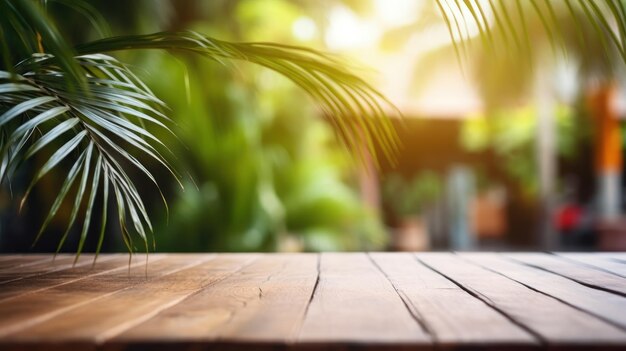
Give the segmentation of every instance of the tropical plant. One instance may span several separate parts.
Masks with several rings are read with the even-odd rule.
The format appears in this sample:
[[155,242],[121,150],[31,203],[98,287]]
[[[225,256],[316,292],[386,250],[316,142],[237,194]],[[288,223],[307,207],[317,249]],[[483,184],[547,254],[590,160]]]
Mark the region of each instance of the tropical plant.
[[[134,73],[132,69],[107,53],[123,50],[159,49],[194,53],[223,64],[233,60],[252,62],[285,75],[315,99],[346,145],[356,151],[364,145],[374,152],[376,142],[384,155],[390,156],[396,148],[395,134],[386,118],[389,102],[361,78],[346,70],[346,64],[336,57],[306,48],[270,43],[238,43],[219,40],[196,32],[166,32],[143,35],[109,37],[100,15],[88,2],[63,0],[46,1],[2,0],[0,4],[0,56],[0,180],[9,181],[23,163],[36,154],[46,154],[46,160],[36,172],[30,187],[61,164],[69,164],[67,175],[37,237],[41,236],[47,224],[63,202],[71,202],[72,208],[68,229],[83,217],[79,253],[91,226],[95,201],[107,203],[111,195],[115,200],[121,230],[130,251],[133,233],[138,234],[147,249],[151,223],[142,198],[129,172],[131,168],[143,173],[152,183],[159,183],[147,166],[149,158],[160,164],[182,183],[179,170],[172,166],[168,149],[154,133],[155,127],[170,131],[166,107]],[[574,45],[582,52],[598,53],[597,46],[601,48],[600,61],[605,62],[616,58],[626,63],[626,9],[623,1],[547,0],[436,0],[454,43],[457,58],[462,61],[476,41],[469,28],[477,28],[480,43],[492,57],[527,58],[528,66],[533,67],[533,34],[537,30],[544,31],[556,53],[559,47]],[[61,34],[45,9],[58,4],[69,7],[85,15],[103,35],[102,39],[73,46]],[[578,24],[574,39],[558,30],[564,18]],[[101,218],[105,218],[107,206],[102,206]],[[58,244],[61,249],[68,231]],[[101,227],[100,242],[105,233]]]
[[[471,152],[484,152],[489,149],[498,157],[501,166],[508,176],[517,181],[523,195],[529,198],[535,198],[538,194],[537,166],[534,160],[536,140],[537,121],[535,117],[537,111],[531,106],[525,106],[520,108],[494,111],[488,115],[479,114],[463,121],[460,134],[461,143],[465,149]],[[556,131],[559,136],[556,143],[557,155],[566,160],[571,160],[575,158],[577,150],[576,146],[588,138],[589,128],[587,124],[575,122],[575,109],[565,105],[559,105],[555,110]]]
[[440,176],[434,172],[429,170],[424,170],[409,179],[405,179],[402,175],[395,173],[391,174],[385,179],[383,187],[383,200],[396,218],[394,219],[403,219],[407,217],[418,216],[430,205],[437,201],[442,194],[442,186]]
[[[199,191],[190,185],[186,191],[179,190],[173,183],[162,183],[164,192],[172,191],[169,196],[170,220],[167,224],[161,205],[152,210],[158,249],[165,251],[266,251],[299,249],[308,251],[341,250],[371,250],[384,248],[386,234],[375,212],[362,201],[352,182],[354,171],[348,153],[339,148],[330,127],[318,119],[314,106],[301,103],[307,97],[287,80],[256,66],[240,67],[237,80],[228,69],[193,56],[177,57],[186,61],[184,67],[176,58],[154,52],[136,58],[134,63],[148,71],[157,71],[160,75],[146,75],[145,83],[173,109],[171,116],[178,125],[177,134],[182,142],[164,140],[179,157],[181,167],[191,173]],[[189,98],[170,88],[172,83],[185,81],[185,70],[189,71]],[[148,204],[155,194],[146,194]],[[272,16],[273,9],[268,9],[266,16]],[[253,89],[262,83],[264,89]],[[204,77],[213,77],[209,82]]]
[[[163,32],[151,34],[109,37],[73,46],[63,37],[46,11],[46,6],[65,5],[83,14],[103,33],[107,33],[100,15],[86,2],[58,0],[54,1],[2,0],[0,4],[0,42],[2,53],[2,64],[0,71],[0,161],[0,180],[8,181],[24,163],[36,154],[45,154],[46,161],[38,168],[21,201],[22,206],[35,183],[62,164],[67,164],[69,169],[35,241],[39,239],[64,202],[70,202],[72,209],[67,229],[59,242],[57,251],[61,249],[68,235],[78,218],[84,218],[77,250],[77,259],[93,224],[92,218],[99,216],[101,225],[97,253],[104,238],[108,202],[114,198],[120,229],[129,251],[134,249],[133,236],[138,234],[147,252],[152,225],[142,195],[138,190],[131,169],[142,174],[160,190],[157,180],[147,161],[159,163],[182,185],[181,171],[172,166],[172,153],[157,135],[155,128],[172,133],[167,107],[134,73],[131,68],[106,53],[124,50],[158,49],[193,53],[225,65],[227,61],[247,61],[273,70],[287,77],[317,101],[327,121],[332,124],[344,143],[358,155],[364,144],[373,154],[377,146],[387,158],[395,151],[396,135],[385,115],[392,105],[368,83],[345,68],[347,64],[336,57],[307,48],[273,43],[239,43],[223,41],[195,32]],[[102,203],[102,213],[94,214],[96,200]]]
[[[453,39],[453,49],[459,62],[471,61],[476,67],[475,75],[486,113],[493,121],[499,115],[509,115],[522,104],[536,103],[536,143],[517,150],[529,160],[535,157],[537,164],[515,161],[515,167],[508,166],[506,160],[511,151],[495,150],[505,160],[504,165],[513,176],[531,175],[530,179],[537,181],[540,230],[544,245],[549,248],[557,242],[551,227],[551,211],[556,201],[554,190],[558,178],[557,153],[554,131],[563,131],[554,117],[558,100],[571,104],[575,94],[579,95],[578,110],[572,116],[574,121],[568,135],[559,134],[557,140],[561,141],[585,135],[579,131],[589,129],[589,120],[580,119],[589,108],[589,95],[591,86],[602,94],[610,91],[619,74],[623,74],[626,61],[626,6],[623,0],[602,0],[598,1],[578,0],[489,0],[437,1],[448,30]],[[563,85],[557,74],[565,68],[577,82]],[[596,133],[598,140],[605,138],[601,133]],[[599,182],[605,182],[605,175],[600,175]],[[617,188],[606,191],[613,193]]]
[[534,61],[540,60],[545,57],[537,55],[543,48],[535,41],[539,37],[545,37],[553,52],[569,53],[574,52],[591,66],[598,63],[614,62],[615,57],[626,63],[626,4],[621,0],[588,1],[584,0],[531,0],[527,1],[489,0],[435,0],[454,43],[454,49],[460,62],[470,54],[471,47],[475,44],[474,37],[478,35],[480,45],[492,56],[503,55],[514,60],[520,68],[523,64],[532,66]]

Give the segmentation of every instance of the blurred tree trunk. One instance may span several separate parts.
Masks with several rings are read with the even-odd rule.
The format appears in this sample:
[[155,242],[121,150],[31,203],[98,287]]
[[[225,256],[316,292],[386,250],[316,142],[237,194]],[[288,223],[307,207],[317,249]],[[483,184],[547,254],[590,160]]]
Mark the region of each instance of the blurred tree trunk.
[[546,250],[553,250],[558,244],[558,239],[552,222],[555,205],[555,186],[557,174],[556,131],[554,96],[547,74],[548,70],[543,70],[537,74],[535,89],[537,108],[537,121],[536,156],[539,181],[539,228],[538,232],[540,245]]

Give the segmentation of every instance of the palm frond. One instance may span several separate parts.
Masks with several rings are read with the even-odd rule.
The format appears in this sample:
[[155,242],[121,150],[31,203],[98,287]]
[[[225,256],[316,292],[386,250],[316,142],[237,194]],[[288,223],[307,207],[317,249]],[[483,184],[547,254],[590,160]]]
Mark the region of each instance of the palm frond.
[[[588,56],[594,56],[593,60],[610,69],[616,58],[626,65],[626,4],[620,0],[603,0],[599,1],[577,0],[490,0],[486,1],[474,0],[436,0],[456,47],[464,47],[470,45],[471,39],[463,34],[460,26],[454,27],[452,23],[461,23],[466,27],[477,28],[480,41],[485,48],[494,55],[509,55],[519,62],[528,59],[528,63],[532,65],[534,59],[533,55],[538,49],[538,38],[543,37],[556,53],[559,47],[569,52],[574,51],[585,60],[589,60]],[[569,33],[573,30],[578,33]]]
[[[35,183],[65,161],[72,165],[38,234],[36,240],[40,237],[65,200],[73,204],[67,229],[60,240],[57,251],[61,250],[71,229],[79,217],[83,218],[77,253],[81,252],[90,228],[96,199],[101,194],[105,212],[110,185],[114,190],[119,209],[119,222],[126,239],[133,233],[137,233],[146,245],[152,228],[145,206],[129,171],[133,168],[154,183],[160,192],[158,183],[141,158],[152,159],[167,169],[178,179],[178,175],[158,149],[168,149],[142,123],[148,123],[170,131],[166,124],[168,119],[161,111],[165,105],[142,85],[128,68],[112,57],[100,54],[79,56],[75,58],[88,86],[88,95],[67,86],[65,71],[48,55],[36,54],[15,66],[15,73],[0,71],[0,107],[4,112],[0,115],[2,163],[0,170],[0,180],[9,178],[21,162],[46,150],[54,151],[37,171],[22,200],[23,205]],[[101,229],[98,252],[101,246],[103,229]],[[75,194],[74,199],[68,198],[73,190]],[[130,221],[132,229],[126,227]],[[31,146],[24,150],[29,141]]]
[[[269,43],[237,43],[222,41],[194,32],[161,33],[108,38],[70,48],[39,2],[24,0],[0,0],[0,41],[3,61],[0,76],[0,182],[10,178],[26,159],[45,152],[50,155],[36,173],[22,200],[23,205],[35,183],[62,164],[67,164],[69,170],[35,240],[39,239],[64,202],[72,207],[66,230],[60,240],[57,250],[61,250],[71,230],[79,218],[83,220],[77,250],[79,256],[91,227],[98,196],[102,198],[101,228],[96,252],[102,245],[109,196],[115,197],[122,236],[129,250],[133,250],[133,235],[137,234],[147,248],[152,226],[141,196],[129,172],[131,168],[146,177],[158,187],[158,182],[145,164],[144,158],[153,160],[167,169],[179,180],[178,174],[158,150],[170,150],[150,131],[149,125],[169,130],[163,104],[128,68],[113,58],[100,53],[121,50],[160,49],[195,53],[221,63],[232,60],[248,61],[280,73],[302,88],[319,103],[328,121],[333,124],[344,143],[361,158],[364,145],[375,158],[379,150],[391,161],[397,148],[397,136],[387,116],[390,111],[400,114],[388,100],[362,78],[346,69],[345,63],[330,55],[306,48]],[[82,13],[98,28],[104,22],[88,3],[60,0],[55,0]]]
[[65,73],[67,84],[74,88],[79,87],[84,88],[84,76],[78,64],[74,58],[75,54],[73,50],[57,29],[40,4],[36,1],[20,0],[16,1],[0,0],[0,7],[0,41],[6,46],[2,49],[4,61],[3,69],[11,71],[13,67],[12,63],[15,59],[19,60],[29,56],[33,53],[43,53],[44,50],[53,55]]
[[182,51],[195,53],[219,62],[226,60],[237,60],[246,61],[266,67],[283,75],[302,88],[320,104],[326,117],[335,127],[342,139],[349,148],[356,151],[365,145],[373,155],[377,154],[377,145],[387,159],[393,159],[397,146],[397,136],[388,118],[388,112],[401,114],[385,97],[363,79],[346,69],[346,64],[333,56],[307,48],[273,43],[236,43],[218,40],[196,32],[165,32],[145,35],[114,37],[76,46],[77,53],[85,54],[134,49],[162,49],[172,51]]

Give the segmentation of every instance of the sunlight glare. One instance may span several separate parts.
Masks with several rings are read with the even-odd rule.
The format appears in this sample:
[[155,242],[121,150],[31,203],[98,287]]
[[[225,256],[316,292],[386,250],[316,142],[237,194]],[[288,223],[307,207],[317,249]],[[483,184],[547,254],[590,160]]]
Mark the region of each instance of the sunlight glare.
[[383,25],[392,26],[399,26],[414,23],[424,3],[420,1],[410,0],[374,0],[374,7],[376,15]]
[[329,17],[329,23],[325,40],[328,47],[335,50],[342,49],[351,49],[367,47],[373,47],[377,42],[381,35],[381,31],[379,27],[375,25],[372,21],[359,18],[353,11],[346,7],[338,4],[331,9]]
[[317,34],[317,27],[314,21],[310,18],[305,16],[301,16],[293,23],[292,30],[294,37],[302,41],[309,41],[315,38]]

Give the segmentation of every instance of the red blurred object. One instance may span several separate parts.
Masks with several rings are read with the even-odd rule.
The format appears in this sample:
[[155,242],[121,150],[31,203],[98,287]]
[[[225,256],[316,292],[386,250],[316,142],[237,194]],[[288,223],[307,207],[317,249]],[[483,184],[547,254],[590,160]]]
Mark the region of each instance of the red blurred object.
[[561,233],[566,233],[577,228],[580,224],[583,213],[583,209],[579,205],[573,204],[569,204],[564,206],[557,210],[556,221],[556,227]]

